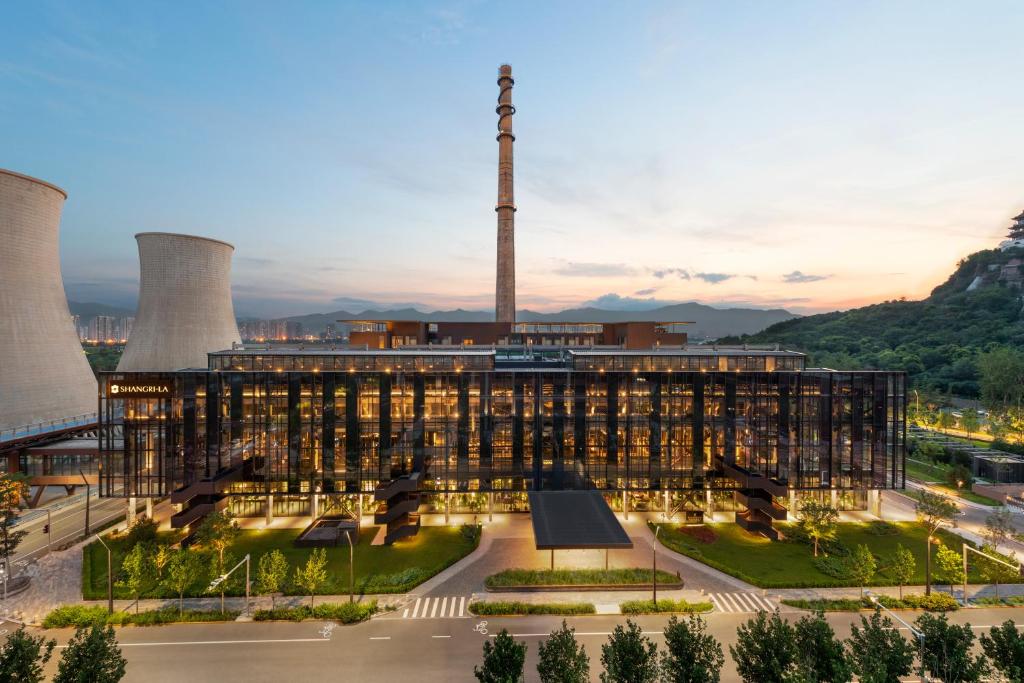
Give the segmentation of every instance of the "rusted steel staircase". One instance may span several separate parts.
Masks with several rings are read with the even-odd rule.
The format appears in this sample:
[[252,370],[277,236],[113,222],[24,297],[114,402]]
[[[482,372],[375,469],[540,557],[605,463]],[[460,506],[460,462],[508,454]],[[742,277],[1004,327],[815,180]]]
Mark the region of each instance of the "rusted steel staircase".
[[416,535],[420,527],[420,516],[417,511],[420,503],[420,490],[421,472],[414,472],[380,484],[375,489],[375,500],[385,503],[383,508],[376,511],[374,517],[374,523],[386,525],[385,544],[389,545],[402,538]]
[[774,540],[781,540],[783,536],[780,531],[773,526],[773,521],[786,521],[788,514],[786,508],[775,502],[773,497],[783,497],[789,493],[786,485],[761,474],[757,474],[735,464],[727,463],[723,458],[718,458],[717,463],[724,473],[741,486],[737,492],[737,501],[746,507],[746,511],[736,511],[735,522],[745,529],[754,533],[760,533]]

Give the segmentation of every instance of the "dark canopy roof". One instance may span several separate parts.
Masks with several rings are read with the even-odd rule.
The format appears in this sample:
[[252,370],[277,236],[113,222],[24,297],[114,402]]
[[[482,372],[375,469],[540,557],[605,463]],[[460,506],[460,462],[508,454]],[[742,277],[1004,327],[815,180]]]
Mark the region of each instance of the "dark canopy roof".
[[528,494],[536,545],[539,550],[558,549],[628,549],[634,546],[600,492],[595,490],[579,491],[533,491]]

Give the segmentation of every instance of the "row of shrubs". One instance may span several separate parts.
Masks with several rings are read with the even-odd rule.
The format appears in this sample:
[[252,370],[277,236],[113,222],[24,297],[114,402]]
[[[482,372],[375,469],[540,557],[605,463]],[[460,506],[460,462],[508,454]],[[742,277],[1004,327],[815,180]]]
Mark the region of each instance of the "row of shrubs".
[[[488,576],[485,583],[488,588],[500,588],[526,586],[580,586],[643,585],[651,583],[652,574],[650,569],[641,568],[603,569],[587,569],[571,570],[567,569],[545,570],[510,569]],[[684,582],[679,575],[658,569],[658,583],[680,585]]]
[[545,615],[580,615],[593,614],[597,611],[592,603],[530,603],[518,601],[480,601],[469,604],[469,612],[479,616]]
[[149,626],[172,623],[234,621],[239,615],[240,611],[214,611],[186,610],[179,612],[177,608],[165,608],[134,613],[117,611],[108,614],[107,608],[100,606],[64,605],[53,610],[47,614],[42,623],[44,628],[86,627],[96,624]]
[[267,610],[256,610],[253,614],[253,621],[302,621],[308,619],[319,619],[336,621],[345,624],[350,624],[365,621],[378,611],[378,603],[374,600],[363,603],[325,603],[313,606],[283,607]]
[[[946,593],[935,592],[930,595],[905,595],[902,599],[885,596],[877,596],[879,604],[890,609],[919,609],[929,611],[956,611],[960,606],[956,599]],[[866,597],[862,599],[784,599],[780,602],[786,605],[803,609],[827,611],[857,611],[861,609],[872,609],[875,605]]]
[[1012,595],[1014,596],[1000,597],[983,597],[974,599],[973,602],[978,605],[995,606],[1019,606],[1024,605],[1024,595]]
[[685,600],[660,599],[655,604],[653,600],[637,600],[625,601],[620,604],[620,611],[625,614],[682,613],[699,613],[712,611],[713,605],[709,602],[701,602],[691,603]]

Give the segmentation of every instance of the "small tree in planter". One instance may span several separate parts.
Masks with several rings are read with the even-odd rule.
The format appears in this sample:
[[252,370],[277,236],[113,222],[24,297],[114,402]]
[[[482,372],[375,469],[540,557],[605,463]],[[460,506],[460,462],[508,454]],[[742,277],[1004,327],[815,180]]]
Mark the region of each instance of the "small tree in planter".
[[890,574],[897,583],[899,587],[899,599],[903,600],[903,588],[912,581],[916,570],[916,562],[913,553],[900,544],[898,544],[893,556],[890,567]]
[[[228,511],[210,513],[203,521],[196,533],[196,538],[200,545],[213,551],[215,562],[215,572],[218,577],[226,572],[225,553],[238,537],[240,529]],[[221,603],[221,611],[224,612],[224,591],[226,587],[222,582],[220,591]]]
[[43,683],[45,678],[43,672],[43,666],[49,661],[56,643],[55,639],[47,641],[42,637],[33,637],[25,631],[26,627],[22,626],[11,635],[4,646],[0,651],[0,681],[6,682],[31,683]]
[[493,644],[488,639],[483,644],[483,662],[481,666],[474,666],[474,675],[480,683],[518,683],[524,680],[524,668],[527,647],[525,643],[515,641],[506,629],[502,629],[495,638]]
[[182,548],[176,551],[172,552],[166,564],[166,572],[162,582],[164,586],[178,595],[179,599],[179,616],[182,612],[184,592],[202,578],[204,567],[203,557],[195,552]]
[[257,593],[270,596],[272,600],[272,610],[276,607],[276,594],[282,591],[290,569],[288,561],[280,550],[275,549],[261,556],[258,562],[256,577],[256,587]]
[[296,568],[295,583],[311,595],[311,609],[314,605],[314,595],[327,579],[327,563],[326,550],[322,548],[317,548],[312,551],[304,566]]
[[584,649],[575,639],[575,631],[563,620],[561,627],[551,632],[549,638],[539,644],[539,660],[537,668],[542,683],[586,683],[589,679],[589,658]]
[[849,561],[849,568],[850,576],[855,579],[861,589],[861,597],[863,600],[864,594],[864,588],[871,580],[874,576],[877,570],[877,563],[868,546],[863,544],[858,545]]
[[153,548],[146,543],[138,543],[131,549],[122,562],[121,577],[116,584],[125,588],[135,597],[136,614],[139,612],[139,604],[142,593],[152,586],[156,570],[153,561]]

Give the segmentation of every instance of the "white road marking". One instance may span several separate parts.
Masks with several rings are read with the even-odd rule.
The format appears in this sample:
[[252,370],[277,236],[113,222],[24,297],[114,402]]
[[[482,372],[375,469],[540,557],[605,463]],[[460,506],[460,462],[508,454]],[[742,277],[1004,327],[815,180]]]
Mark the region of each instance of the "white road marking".
[[434,600],[433,607],[430,614],[430,618],[434,618],[437,613],[439,605],[441,598],[435,598]]
[[455,618],[467,616],[465,609],[466,603],[466,596],[444,596],[436,597],[417,598],[411,607],[404,610],[400,618],[406,619]]
[[[246,640],[190,641],[160,642],[147,642],[133,643],[119,642],[118,647],[172,646],[213,645],[246,644],[273,643],[308,642],[331,642],[322,638],[297,638],[295,639],[268,639]],[[67,647],[67,645],[58,645],[57,648],[62,649]]]
[[449,635],[432,635],[433,640],[434,639],[448,639],[452,637]]
[[738,593],[711,593],[707,595],[714,606],[721,612],[738,613],[750,613],[760,611],[771,611],[775,609],[775,605],[769,600],[754,593],[746,592]]
[[369,640],[389,640],[392,638],[389,636],[379,636],[375,637],[370,637]]
[[410,617],[416,619],[420,605],[421,599],[417,598],[413,608],[412,617]]
[[[442,617],[445,617],[447,608],[448,600],[447,595],[443,600],[441,604],[440,613]],[[453,600],[454,603],[454,597]]]
[[458,617],[465,617],[465,602],[466,598],[464,596],[460,598]]

